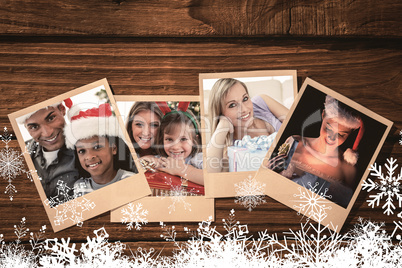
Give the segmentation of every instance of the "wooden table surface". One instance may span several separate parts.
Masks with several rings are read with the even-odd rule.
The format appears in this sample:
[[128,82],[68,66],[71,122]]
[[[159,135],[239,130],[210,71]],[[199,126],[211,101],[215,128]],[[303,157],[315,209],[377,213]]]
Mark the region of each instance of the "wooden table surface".
[[[21,109],[81,86],[106,77],[115,94],[198,95],[198,73],[262,70],[297,69],[299,88],[307,76],[394,122],[393,127],[376,161],[382,166],[389,157],[398,158],[399,169],[402,164],[402,147],[399,143],[402,126],[401,85],[401,51],[402,21],[400,17],[402,2],[397,0],[342,0],[247,1],[199,0],[188,1],[166,0],[137,1],[111,0],[99,1],[57,0],[53,1],[35,0],[0,0],[0,135],[5,126],[13,133],[7,115]],[[72,242],[82,242],[98,228],[105,227],[111,241],[121,240],[132,248],[141,247],[163,249],[163,254],[171,254],[172,243],[164,241],[160,236],[162,232],[159,223],[148,223],[141,231],[127,230],[124,224],[109,222],[110,213],[105,213],[85,222],[81,228],[75,226],[54,234],[38,194],[32,182],[23,176],[19,176],[12,181],[18,191],[11,202],[3,192],[8,182],[0,179],[0,232],[8,242],[14,240],[13,226],[25,216],[29,229],[36,232],[43,225],[48,225],[47,238],[70,237]],[[250,212],[230,198],[215,200],[217,230],[223,232],[222,219],[227,218],[232,207],[236,212],[236,219],[249,227],[251,234],[268,229],[269,233],[281,233],[300,227],[301,217],[293,210],[267,197],[266,202]],[[369,194],[364,191],[359,196],[341,232],[349,231],[360,217],[386,223],[386,229],[390,234],[394,228],[393,221],[402,220],[395,215],[385,216],[380,206],[373,209],[365,201]],[[196,229],[197,223],[173,223],[178,228],[186,226]],[[177,240],[186,240],[188,236],[180,231]],[[20,150],[14,139],[9,145],[12,149]],[[1,142],[0,149],[6,148]]]

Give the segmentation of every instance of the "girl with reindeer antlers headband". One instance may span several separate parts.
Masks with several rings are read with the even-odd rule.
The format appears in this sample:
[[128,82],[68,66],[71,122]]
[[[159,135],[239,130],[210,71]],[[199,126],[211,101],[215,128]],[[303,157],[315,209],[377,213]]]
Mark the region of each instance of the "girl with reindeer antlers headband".
[[156,150],[160,157],[156,164],[156,169],[174,175],[179,176],[183,179],[188,180],[201,185],[204,185],[202,166],[203,164],[201,148],[200,149],[201,142],[199,130],[199,124],[193,113],[188,110],[189,102],[180,102],[176,110],[171,111],[166,102],[157,102],[157,103],[164,115],[161,121],[160,127],[155,139]]

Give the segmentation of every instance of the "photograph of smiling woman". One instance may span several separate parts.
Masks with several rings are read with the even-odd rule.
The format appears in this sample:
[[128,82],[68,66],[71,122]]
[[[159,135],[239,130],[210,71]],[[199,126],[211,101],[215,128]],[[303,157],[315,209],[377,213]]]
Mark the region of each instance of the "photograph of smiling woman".
[[127,131],[138,157],[142,157],[147,156],[156,155],[156,152],[154,146],[155,137],[160,125],[160,122],[163,116],[162,112],[155,102],[143,102],[139,101],[134,103],[129,112],[127,121],[126,126]]
[[[209,119],[212,123],[212,127],[211,131],[212,135],[211,140],[207,146],[207,168],[208,172],[226,172],[229,170],[228,147],[234,144],[235,139],[240,141],[247,136],[251,139],[262,136],[269,136],[277,132],[286,116],[288,109],[276,100],[265,94],[261,94],[251,98],[246,84],[237,79],[231,78],[221,78],[214,83],[209,96]],[[259,169],[259,164],[255,169]]]

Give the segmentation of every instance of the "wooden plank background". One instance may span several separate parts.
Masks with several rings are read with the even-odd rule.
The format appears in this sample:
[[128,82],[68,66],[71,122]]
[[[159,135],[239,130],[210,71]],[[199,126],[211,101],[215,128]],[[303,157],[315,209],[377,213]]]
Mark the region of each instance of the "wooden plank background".
[[[401,86],[401,1],[350,0],[240,1],[178,1],[174,0],[152,1],[89,1],[0,0],[0,135],[4,126],[13,133],[7,115],[18,110],[102,78],[107,78],[115,94],[177,94],[198,95],[198,73],[256,70],[297,69],[299,88],[305,78],[309,77],[343,94],[395,123],[377,159],[377,163],[383,165],[388,157],[395,157],[402,166],[402,146],[398,144],[402,127]],[[125,225],[109,222],[109,212],[85,222],[81,228],[73,227],[55,234],[50,230],[50,225],[33,183],[23,176],[18,176],[13,182],[18,191],[12,202],[3,191],[7,184],[6,180],[0,180],[0,232],[8,242],[14,240],[13,226],[25,216],[30,230],[36,232],[43,224],[48,226],[47,237],[70,237],[72,241],[78,243],[86,241],[86,236],[92,236],[95,229],[105,227],[111,241],[124,241],[132,248],[141,247],[163,249],[163,254],[170,254],[173,245],[159,238],[162,231],[158,223],[149,223],[140,231],[127,231]],[[222,219],[226,218],[232,208],[236,210],[236,220],[248,225],[251,235],[266,229],[272,234],[299,229],[301,219],[294,211],[267,197],[267,203],[259,206],[251,212],[234,202],[234,198],[216,199],[216,230],[223,232]],[[371,209],[367,204],[368,192],[361,192],[342,231],[350,230],[360,217],[386,223],[386,229],[390,234],[394,228],[393,221],[400,219],[395,215],[385,216],[380,208]],[[197,223],[173,223],[179,229],[185,226],[196,229]],[[178,240],[186,240],[187,234],[179,231]],[[13,149],[19,149],[14,139],[9,145]],[[1,142],[1,150],[6,146]]]

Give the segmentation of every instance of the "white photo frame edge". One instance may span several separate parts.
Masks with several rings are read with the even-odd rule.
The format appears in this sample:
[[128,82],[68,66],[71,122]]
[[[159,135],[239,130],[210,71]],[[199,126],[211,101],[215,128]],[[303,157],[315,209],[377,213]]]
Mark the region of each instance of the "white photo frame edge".
[[[190,205],[190,210],[186,209],[182,204],[179,204],[175,207],[174,212],[170,212],[168,206],[170,197],[164,197],[148,196],[136,201],[132,202],[133,205],[142,204],[144,209],[148,209],[147,221],[150,222],[198,222],[209,219],[213,221],[215,220],[215,204],[214,199],[206,198],[203,196],[185,196],[186,204]],[[196,95],[114,95],[116,102],[145,101],[151,102],[154,101],[189,101],[200,102],[200,97]],[[122,216],[123,216],[121,210],[128,207],[126,205],[111,211],[111,222],[121,222]],[[205,171],[204,173],[204,182],[205,180]],[[204,186],[204,190],[208,189]]]
[[[59,206],[66,205],[71,202],[79,202],[85,199],[95,203],[94,208],[84,212],[83,221],[84,221],[118,207],[122,205],[151,194],[151,192],[144,174],[139,165],[140,165],[132,146],[128,146],[133,157],[138,173],[132,176],[103,188],[60,205]],[[20,147],[24,152],[25,143],[20,131],[16,118],[31,112],[36,111],[53,104],[64,100],[70,97],[92,89],[99,86],[103,85],[107,93],[109,99],[112,105],[112,108],[118,118],[120,129],[124,126],[111,90],[106,78],[94,82],[69,91],[52,98],[12,113],[8,115],[18,141]],[[47,199],[39,178],[37,174],[32,160],[29,154],[25,153],[24,157],[31,172],[32,178],[52,227],[55,233],[78,223],[70,221],[56,224],[54,220],[57,215],[57,207],[52,208],[45,203]],[[109,195],[115,197],[118,192],[117,198],[111,198],[110,200],[104,197]],[[123,131],[127,142],[128,134],[123,127]]]
[[[369,117],[385,125],[386,128],[369,162],[368,167],[372,165],[378,155],[393,124],[391,121],[379,115],[359,104],[335,91],[315,81],[310,78],[306,78],[294,103],[289,111],[289,115],[284,121],[275,141],[271,146],[264,161],[268,161],[274,150],[277,145],[277,143],[285,130],[290,119],[305,91],[307,86],[311,86],[315,89],[329,95]],[[256,174],[255,179],[270,186],[266,188],[264,194],[293,209],[295,203],[291,201],[293,199],[297,189],[301,186],[277,173],[274,171],[261,167]],[[370,172],[368,168],[366,169],[359,182],[346,209],[328,199],[328,201],[332,207],[331,211],[321,223],[323,225],[327,226],[334,231],[339,232],[347,218],[361,190],[363,181],[366,179]],[[308,191],[313,196],[318,196],[316,194],[306,188],[302,190]],[[286,189],[286,192],[282,191],[278,191],[278,189]],[[306,215],[301,212],[304,216],[309,217]]]
[[[236,196],[235,185],[241,182],[249,176],[254,177],[258,171],[248,171],[246,172],[230,172],[212,173],[204,172],[204,179],[206,187],[206,198],[221,198],[234,197]],[[199,73],[199,87],[201,106],[201,113],[202,117],[205,117],[204,104],[203,79],[231,78],[246,77],[282,76],[293,76],[293,83],[294,97],[296,100],[297,94],[297,70],[256,70],[254,71],[242,71],[234,72],[212,73]],[[206,144],[203,144],[203,151],[204,163],[206,163]],[[201,128],[206,129],[204,119],[201,122]],[[207,141],[204,131],[202,135],[203,142]],[[232,186],[234,187],[227,187]]]

